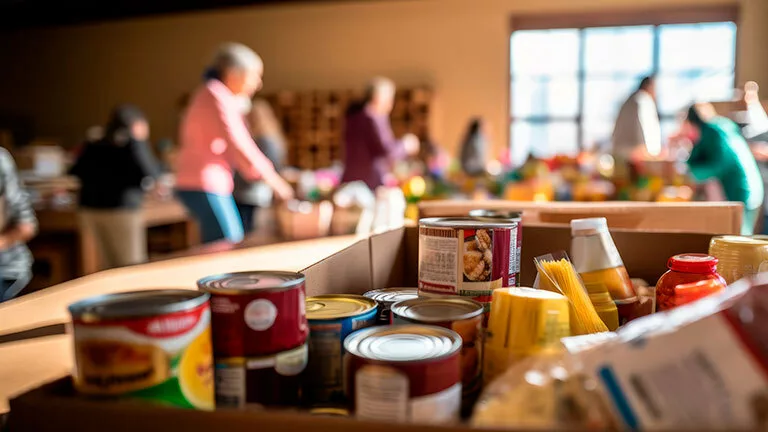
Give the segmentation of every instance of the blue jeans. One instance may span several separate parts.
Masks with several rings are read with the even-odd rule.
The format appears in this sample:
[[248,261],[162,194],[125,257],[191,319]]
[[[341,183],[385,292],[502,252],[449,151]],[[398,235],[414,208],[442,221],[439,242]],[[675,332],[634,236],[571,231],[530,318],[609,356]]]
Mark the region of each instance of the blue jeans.
[[198,223],[201,231],[201,239],[204,244],[221,240],[225,240],[236,243],[242,241],[244,236],[243,225],[232,195],[223,195],[199,191],[179,190],[175,193]]
[[26,286],[30,282],[31,277],[27,276],[28,277],[22,277],[18,279],[6,279],[4,278],[0,279],[0,302],[6,301],[11,299],[17,296]]

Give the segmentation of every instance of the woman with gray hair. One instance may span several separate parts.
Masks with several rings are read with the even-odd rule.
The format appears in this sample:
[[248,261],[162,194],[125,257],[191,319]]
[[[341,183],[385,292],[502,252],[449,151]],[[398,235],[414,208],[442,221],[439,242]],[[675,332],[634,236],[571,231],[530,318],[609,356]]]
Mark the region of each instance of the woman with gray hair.
[[180,145],[177,163],[177,195],[200,224],[202,241],[206,243],[223,239],[233,242],[240,242],[244,235],[242,222],[233,197],[233,176],[235,169],[245,178],[252,181],[261,180],[271,187],[279,198],[285,200],[293,198],[293,191],[289,184],[279,175],[270,161],[258,148],[249,131],[244,118],[244,108],[262,85],[263,64],[261,58],[247,46],[237,43],[226,43],[220,47],[205,75],[205,83],[195,91],[183,116],[180,128]]

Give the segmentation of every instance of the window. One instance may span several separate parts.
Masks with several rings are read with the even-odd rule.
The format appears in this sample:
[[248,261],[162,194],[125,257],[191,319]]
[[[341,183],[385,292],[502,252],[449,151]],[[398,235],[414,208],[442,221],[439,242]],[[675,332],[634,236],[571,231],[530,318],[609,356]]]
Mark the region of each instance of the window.
[[657,104],[664,138],[673,132],[683,109],[693,101],[718,101],[732,99],[735,82],[736,23],[729,21],[689,24],[636,25],[516,30],[511,35],[511,134],[513,162],[522,163],[530,153],[537,157],[548,157],[558,154],[575,154],[581,149],[590,149],[609,144],[616,115],[623,102],[635,91],[642,77],[652,74],[656,75]]

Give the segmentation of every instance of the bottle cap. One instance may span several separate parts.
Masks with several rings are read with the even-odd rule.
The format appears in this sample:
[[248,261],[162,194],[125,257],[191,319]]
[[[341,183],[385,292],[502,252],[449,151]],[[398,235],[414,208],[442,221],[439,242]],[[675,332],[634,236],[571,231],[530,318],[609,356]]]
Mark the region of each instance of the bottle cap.
[[608,228],[607,223],[607,219],[603,217],[599,217],[597,218],[593,218],[577,219],[571,220],[572,235],[578,231],[589,230],[603,231],[607,231]]
[[690,254],[682,254],[671,257],[668,262],[668,268],[673,271],[685,273],[704,274],[708,274],[715,273],[718,259],[709,255],[692,253]]

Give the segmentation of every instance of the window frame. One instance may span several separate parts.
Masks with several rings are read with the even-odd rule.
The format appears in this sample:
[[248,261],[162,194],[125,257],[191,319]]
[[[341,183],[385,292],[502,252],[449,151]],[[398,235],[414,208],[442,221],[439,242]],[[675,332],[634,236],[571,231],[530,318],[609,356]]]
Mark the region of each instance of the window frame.
[[[534,124],[547,123],[561,121],[576,122],[576,141],[578,150],[584,150],[584,132],[585,84],[587,76],[585,65],[585,29],[589,28],[635,26],[653,26],[653,53],[651,74],[659,74],[660,48],[660,26],[674,24],[687,24],[733,22],[736,27],[735,38],[734,84],[735,89],[738,72],[739,18],[740,9],[737,4],[704,6],[693,8],[664,8],[621,10],[586,13],[516,14],[511,18],[507,49],[507,83],[508,149],[513,147],[512,125],[516,121],[524,121]],[[575,116],[551,115],[543,115],[513,116],[513,92],[512,52],[512,37],[515,31],[526,30],[555,30],[557,29],[578,29],[579,45],[579,62],[576,77],[578,84],[578,92],[577,111]],[[674,114],[660,114],[660,121],[674,119]]]

